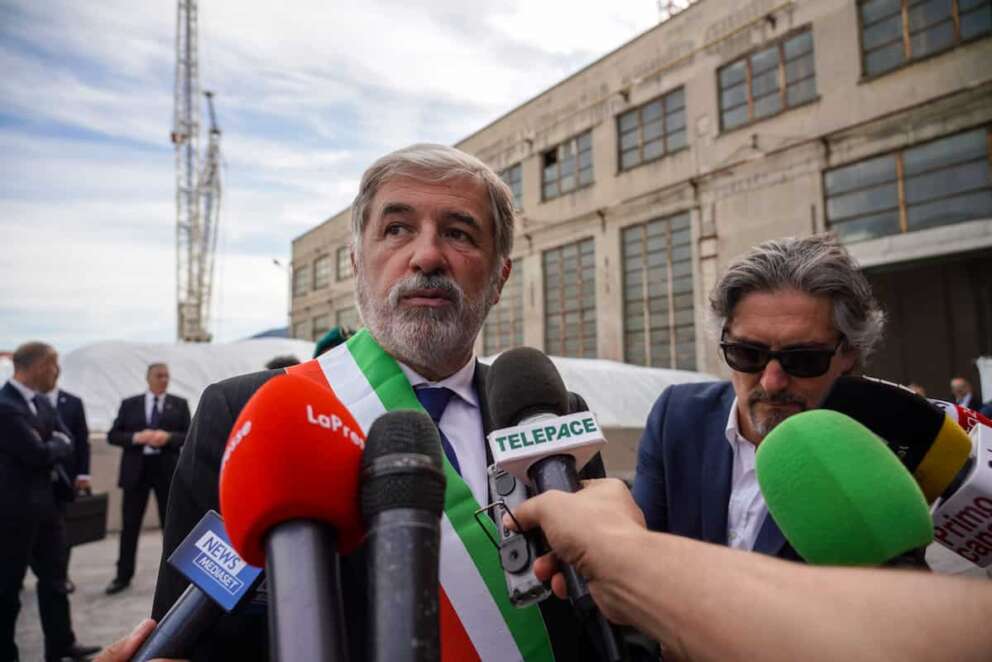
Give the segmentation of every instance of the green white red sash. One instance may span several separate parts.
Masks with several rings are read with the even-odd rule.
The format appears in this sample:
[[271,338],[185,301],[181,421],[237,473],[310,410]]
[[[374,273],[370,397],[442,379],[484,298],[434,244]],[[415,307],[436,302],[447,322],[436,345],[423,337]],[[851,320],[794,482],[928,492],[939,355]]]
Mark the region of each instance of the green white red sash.
[[[550,641],[538,606],[518,609],[509,602],[505,581],[496,549],[473,516],[479,506],[466,483],[444,457],[444,469],[447,481],[444,512],[441,520],[440,597],[440,625],[443,662],[459,662],[477,660],[508,660],[549,661],[554,659]],[[318,358],[290,368],[289,372],[310,378],[329,387],[348,409],[366,434],[374,420],[387,411],[402,409],[423,410],[411,386],[396,361],[383,350],[364,328],[347,341]],[[496,528],[488,518],[481,518],[494,537]]]

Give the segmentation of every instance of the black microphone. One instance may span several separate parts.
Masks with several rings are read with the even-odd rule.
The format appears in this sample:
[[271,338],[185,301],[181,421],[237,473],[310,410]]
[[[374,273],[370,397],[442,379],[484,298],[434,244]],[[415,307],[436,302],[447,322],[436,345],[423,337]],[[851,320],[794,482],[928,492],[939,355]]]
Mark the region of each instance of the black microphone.
[[443,468],[439,433],[431,418],[419,411],[393,411],[382,415],[371,425],[362,459],[360,496],[361,512],[367,528],[366,551],[368,563],[368,658],[374,662],[433,662],[440,659],[439,610],[438,586],[439,582],[440,521],[446,483]]
[[[491,367],[487,377],[487,394],[495,430],[489,437],[495,461],[505,470],[531,482],[538,493],[555,490],[573,493],[581,489],[578,472],[605,442],[594,417],[588,412],[569,414],[567,390],[554,364],[543,352],[529,347],[519,347],[500,354]],[[621,660],[620,649],[612,629],[593,601],[584,578],[569,564],[561,566],[571,602],[598,642],[606,659]]]

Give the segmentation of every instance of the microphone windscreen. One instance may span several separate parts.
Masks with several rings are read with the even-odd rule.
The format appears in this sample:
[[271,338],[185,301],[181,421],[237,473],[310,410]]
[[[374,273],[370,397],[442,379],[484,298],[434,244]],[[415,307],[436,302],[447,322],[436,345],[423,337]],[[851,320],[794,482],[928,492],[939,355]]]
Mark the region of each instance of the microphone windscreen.
[[971,450],[971,442],[963,429],[946,415],[944,411],[926,399],[901,386],[878,380],[844,375],[836,380],[821,407],[847,415],[862,424],[883,440],[916,479],[928,502],[932,502],[944,492],[967,461]]
[[261,567],[265,562],[265,536],[274,525],[293,520],[307,519],[329,523],[336,530],[338,551],[346,555],[362,540],[363,528],[358,505],[359,466],[365,437],[350,413],[330,390],[309,379],[292,375],[282,375],[270,379],[248,401],[234,425],[222,460],[219,489],[221,510],[230,539],[238,553],[250,564]]
[[381,511],[403,508],[425,510],[439,516],[444,504],[445,481],[439,432],[430,417],[422,412],[410,410],[386,412],[375,420],[370,428],[361,462],[361,512],[366,522]]
[[846,415],[823,409],[804,412],[790,417],[775,427],[759,445],[756,455],[756,471],[759,484],[771,515],[790,544],[807,562],[818,565],[879,565],[905,552],[930,544],[933,536],[933,528],[926,502],[914,479],[880,439],[864,426]]
[[557,369],[549,357],[539,350],[527,347],[519,347],[500,354],[490,367],[487,377],[487,393],[491,416],[496,429],[511,427],[532,415],[540,413],[552,413],[559,416],[568,415],[568,393]]

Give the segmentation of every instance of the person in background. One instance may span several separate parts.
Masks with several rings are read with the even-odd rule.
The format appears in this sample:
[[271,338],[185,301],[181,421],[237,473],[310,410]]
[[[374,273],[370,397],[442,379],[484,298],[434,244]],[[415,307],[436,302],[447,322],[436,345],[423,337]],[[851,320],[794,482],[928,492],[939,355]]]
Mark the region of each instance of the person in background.
[[134,573],[138,538],[150,491],[154,491],[161,524],[164,528],[170,484],[191,420],[189,406],[184,398],[166,393],[170,378],[168,367],[165,363],[154,363],[148,366],[146,377],[148,388],[146,392],[123,400],[118,414],[108,434],[108,443],[123,448],[118,485],[123,489],[122,526],[116,576],[104,590],[109,596],[127,588]]
[[913,382],[908,385],[909,389],[918,395],[925,398],[927,397],[927,393],[925,387],[920,384]]
[[28,341],[13,353],[14,375],[0,390],[0,662],[16,661],[19,655],[15,640],[15,627],[21,605],[19,595],[28,566],[37,577],[37,597],[43,633],[46,662],[71,658],[75,660],[86,659],[100,648],[79,644],[72,629],[69,599],[66,591],[65,532],[60,501],[71,497],[71,487],[65,467],[72,464],[74,445],[55,409],[44,395],[55,387],[59,372],[58,355],[49,344]]
[[[89,430],[82,400],[79,397],[57,387],[50,391],[46,395],[69,432],[73,442],[74,453],[69,476],[73,483],[73,487],[76,492],[87,492],[91,491]],[[68,571],[71,554],[71,547],[67,546],[65,555],[66,571],[66,589],[69,594],[75,591],[75,586],[69,577]]]
[[326,332],[316,343],[313,358],[317,358],[328,351],[344,342],[354,334],[354,330],[341,326],[335,326]]
[[300,363],[299,359],[293,355],[281,355],[273,358],[265,364],[265,369],[280,369],[289,367]]
[[950,388],[953,400],[957,404],[963,407],[971,409],[978,410],[981,405],[974,393],[970,382],[965,377],[957,376],[950,381]]

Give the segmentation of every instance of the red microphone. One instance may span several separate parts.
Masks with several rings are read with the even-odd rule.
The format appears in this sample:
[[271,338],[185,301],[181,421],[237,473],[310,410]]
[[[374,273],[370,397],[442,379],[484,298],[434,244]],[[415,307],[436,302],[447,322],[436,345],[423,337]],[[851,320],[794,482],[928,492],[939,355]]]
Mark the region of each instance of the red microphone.
[[341,601],[338,552],[346,554],[358,545],[364,535],[358,495],[359,469],[365,438],[353,417],[330,389],[304,377],[283,374],[268,381],[249,400],[235,423],[222,460],[220,479],[220,504],[227,532],[235,549],[249,564],[266,567],[269,596],[269,621],[271,656],[275,660],[345,660],[346,654],[343,609]]

